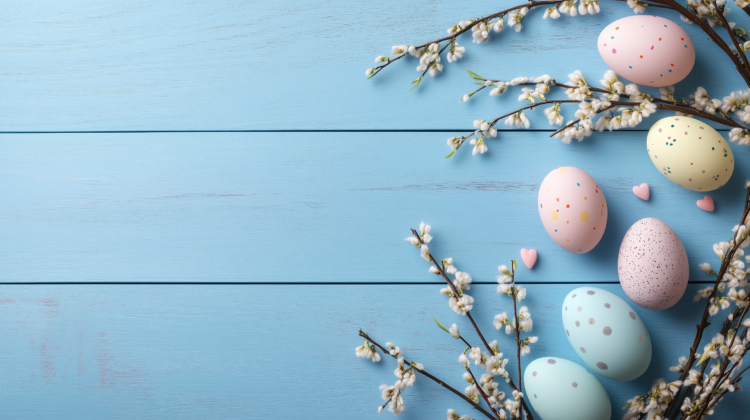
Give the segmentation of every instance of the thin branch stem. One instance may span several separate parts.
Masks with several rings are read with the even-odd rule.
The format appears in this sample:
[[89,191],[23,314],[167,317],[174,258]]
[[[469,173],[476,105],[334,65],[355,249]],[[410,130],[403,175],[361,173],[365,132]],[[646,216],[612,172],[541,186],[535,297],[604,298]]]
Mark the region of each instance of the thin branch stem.
[[[463,394],[436,377],[424,370],[415,369],[413,370],[427,377],[466,401],[476,409],[489,418],[494,420],[495,418],[492,414],[467,397]],[[386,354],[390,355],[389,351],[371,338],[368,334],[360,330],[359,335],[378,347]],[[411,365],[405,358],[403,363]]]
[[739,44],[734,32],[730,26],[723,13],[724,7],[720,9],[716,2],[716,0],[712,0],[712,2],[723,27],[727,30],[734,45],[741,58],[742,62],[747,73],[750,74],[750,64],[748,61],[743,48]]
[[[444,271],[442,267],[437,261],[431,253],[428,253],[430,259],[443,278],[448,284],[454,295],[458,297],[463,296],[458,291],[455,286]],[[477,334],[487,350],[491,355],[495,355],[495,353],[489,345],[471,315],[470,311],[467,311],[466,315],[472,324]],[[533,420],[533,417],[525,402],[525,398],[521,398],[522,405],[526,410],[528,414],[527,419]],[[512,378],[508,378],[508,385],[512,390],[522,392],[522,390],[515,386]],[[419,242],[424,245],[420,236],[416,230],[411,229],[412,234],[416,237]]]
[[[695,361],[695,356],[703,336],[704,330],[711,324],[707,321],[709,316],[709,310],[711,303],[711,299],[716,296],[719,286],[722,282],[723,278],[736,251],[739,247],[742,241],[735,241],[734,245],[727,252],[722,263],[720,270],[717,275],[714,287],[709,297],[700,322],[696,327],[697,329],[693,344],[690,350],[688,359],[682,374],[679,380],[684,383]],[[743,212],[739,224],[742,225],[747,218],[750,208],[750,189],[748,189],[746,195]],[[674,406],[677,400],[673,399],[670,403],[665,412],[669,413]],[[684,385],[680,385],[676,394],[678,395]]]
[[705,22],[689,10],[674,0],[652,0],[653,2],[667,6],[689,19],[701,28],[729,57],[733,62],[738,71],[745,81],[746,85],[750,88],[750,72],[747,71],[737,57],[731,50],[721,37]]
[[[562,0],[547,0],[543,1],[532,1],[509,8],[499,12],[476,19],[472,23],[458,31],[448,36],[431,41],[415,47],[418,50],[426,47],[434,43],[439,43],[456,37],[468,31],[472,28],[480,23],[485,22],[498,17],[503,17],[508,13],[514,10],[520,9],[527,7],[529,10],[538,6],[546,5],[559,4]],[[405,53],[391,60],[390,60],[384,64],[374,68],[374,72],[376,73],[404,56],[409,54]]]
[[515,271],[514,264],[511,264],[511,287],[514,312],[515,333],[516,339],[516,352],[517,358],[518,378],[519,388],[523,387],[522,386],[521,365],[520,331],[517,307],[517,301],[516,296],[517,292],[515,288]]
[[476,379],[473,373],[469,367],[466,367],[466,371],[469,373],[472,378],[474,382],[474,384],[478,391],[485,401],[488,406],[499,420],[501,418],[493,407],[484,391],[477,380]]

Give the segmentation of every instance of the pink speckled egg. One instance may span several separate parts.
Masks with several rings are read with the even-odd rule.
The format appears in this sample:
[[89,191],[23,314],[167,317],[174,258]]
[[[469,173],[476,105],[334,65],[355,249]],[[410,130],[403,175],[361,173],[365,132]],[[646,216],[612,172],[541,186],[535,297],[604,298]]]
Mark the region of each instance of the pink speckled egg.
[[608,211],[604,194],[596,182],[589,174],[582,170],[574,167],[560,167],[549,173],[542,182],[538,197],[538,203],[539,213],[543,224],[550,237],[560,246],[567,251],[580,254],[588,252],[598,244],[606,227]]
[[659,87],[676,84],[685,78],[693,68],[695,61],[695,52],[693,44],[686,32],[677,24],[667,19],[656,16],[635,15],[620,19],[607,26],[601,33],[597,41],[600,54],[608,66],[619,75],[638,84]]
[[632,225],[623,238],[618,257],[618,271],[620,282],[625,292],[632,301],[645,309],[660,310],[666,309],[677,303],[683,295],[688,284],[689,268],[686,252],[678,236],[666,223],[654,218],[644,218]]

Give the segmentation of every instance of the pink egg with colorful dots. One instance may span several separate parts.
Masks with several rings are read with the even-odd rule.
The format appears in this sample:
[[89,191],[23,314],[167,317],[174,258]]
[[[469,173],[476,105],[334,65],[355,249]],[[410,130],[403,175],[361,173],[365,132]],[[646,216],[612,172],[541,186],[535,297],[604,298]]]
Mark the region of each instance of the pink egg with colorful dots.
[[548,234],[562,248],[570,252],[580,254],[588,252],[594,248],[600,241],[606,227],[608,211],[606,202],[602,190],[593,178],[583,170],[573,167],[562,167],[555,169],[546,176],[541,185],[538,197],[538,208],[541,220]]
[[695,64],[695,52],[693,43],[685,31],[677,24],[667,19],[656,16],[635,15],[620,19],[607,26],[601,33],[597,41],[600,54],[608,66],[619,75],[630,81],[647,86],[661,87],[675,84],[686,78]]

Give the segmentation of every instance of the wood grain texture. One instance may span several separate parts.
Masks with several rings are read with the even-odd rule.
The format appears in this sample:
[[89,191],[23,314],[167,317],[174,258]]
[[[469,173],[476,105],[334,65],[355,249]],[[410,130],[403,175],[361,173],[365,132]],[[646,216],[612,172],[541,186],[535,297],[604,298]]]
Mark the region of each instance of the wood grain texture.
[[[609,0],[602,2],[602,14],[546,21],[541,19],[543,9],[531,13],[524,21],[524,29],[519,35],[508,28],[485,45],[471,44],[470,34],[459,40],[468,47],[465,59],[447,67],[437,80],[427,80],[416,92],[409,92],[409,82],[418,76],[413,58],[367,82],[364,73],[377,55],[389,54],[391,45],[417,44],[444,36],[446,29],[461,20],[486,15],[519,3],[510,0],[465,2],[396,0],[370,2],[332,1],[323,2],[221,1],[164,0],[159,2],[82,0],[59,2],[31,0],[21,2],[4,1],[0,38],[0,131],[91,130],[344,129],[469,129],[474,119],[491,119],[519,106],[513,89],[500,99],[481,94],[464,105],[457,100],[475,87],[462,68],[467,67],[486,77],[501,79],[548,74],[562,81],[575,70],[582,70],[592,85],[597,85],[607,68],[594,45],[600,31],[613,20],[633,15],[626,4]],[[697,64],[688,78],[677,86],[677,95],[687,98],[700,84],[720,98],[741,87],[742,79],[733,72],[731,62],[695,26],[682,23],[675,11],[652,11],[679,23],[690,35],[697,49]],[[533,128],[549,128],[545,118],[540,111],[531,114]],[[736,9],[730,19],[747,28],[748,18]]]
[[[453,313],[436,285],[362,286],[105,286],[0,286],[0,317],[4,329],[0,346],[0,399],[4,418],[18,420],[71,419],[207,419],[285,418],[372,419],[392,418],[390,414],[376,414],[380,399],[379,384],[395,382],[395,362],[389,358],[378,364],[354,357],[354,348],[362,343],[356,332],[360,327],[375,339],[395,342],[409,358],[422,362],[427,370],[463,391],[462,369],[456,360],[463,347],[434,325],[433,315],[448,325],[455,322],[470,342],[478,342],[467,320]],[[612,399],[614,418],[619,418],[626,399],[647,391],[655,378],[673,379],[675,375],[667,370],[688,350],[701,305],[689,301],[697,286],[691,286],[685,299],[672,310],[655,312],[634,307],[649,329],[655,351],[649,371],[633,382],[618,382],[599,377]],[[539,357],[558,356],[582,364],[567,341],[561,325],[561,304],[572,285],[529,285],[527,303],[535,321],[533,333],[541,338],[530,354],[521,360],[524,365]],[[424,378],[405,393],[407,408],[401,419],[443,418],[448,407],[470,414],[461,400]],[[491,327],[494,314],[511,309],[506,297],[497,296],[494,285],[472,286],[471,293],[476,298],[474,316],[491,341],[496,338],[506,353],[513,354],[511,338]],[[748,407],[742,395],[729,395],[721,405],[716,418],[741,418]],[[596,286],[624,296],[619,285]]]
[[[519,279],[527,281],[617,281],[617,254],[625,231],[640,218],[657,217],[671,226],[682,240],[691,261],[691,280],[709,280],[696,266],[701,262],[716,260],[710,245],[728,239],[742,209],[743,182],[748,176],[748,156],[737,152],[737,169],[728,185],[710,194],[717,205],[713,214],[700,210],[694,202],[704,195],[675,186],[653,167],[638,133],[614,133],[605,140],[595,140],[566,146],[539,133],[508,133],[491,142],[488,155],[472,157],[469,149],[453,160],[442,160],[447,148],[442,133],[269,133],[241,134],[3,135],[0,147],[0,282],[156,281],[293,282],[359,282],[436,281],[414,248],[403,240],[423,220],[433,225],[436,239],[430,246],[437,257],[455,257],[458,268],[472,274],[476,281],[494,282],[497,265],[519,258],[520,248],[536,248],[540,256],[534,271],[523,269]],[[611,214],[602,242],[589,254],[573,255],[559,248],[544,231],[536,209],[538,186],[547,173],[558,166],[577,166],[589,172],[604,190]],[[647,203],[635,197],[631,188],[644,182],[651,186],[651,198]]]

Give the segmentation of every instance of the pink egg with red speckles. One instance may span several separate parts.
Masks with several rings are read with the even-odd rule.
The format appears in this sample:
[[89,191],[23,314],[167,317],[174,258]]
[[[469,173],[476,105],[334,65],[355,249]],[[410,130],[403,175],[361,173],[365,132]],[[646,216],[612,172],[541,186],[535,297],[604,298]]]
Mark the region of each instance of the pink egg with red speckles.
[[606,227],[608,212],[603,192],[595,180],[589,174],[582,170],[574,167],[560,167],[549,173],[542,182],[538,196],[538,208],[541,220],[547,232],[556,243],[567,251],[580,254],[588,252],[594,248],[600,241]]
[[693,44],[686,32],[677,24],[665,18],[654,16],[636,15],[620,19],[607,26],[600,34],[597,43],[600,54],[608,66],[619,75],[635,83],[648,86],[661,87],[675,84],[686,78],[695,64],[695,52]]
[[641,307],[654,310],[663,310],[675,305],[683,295],[688,284],[689,274],[688,259],[683,245],[676,233],[665,223],[654,218],[644,218],[632,225],[623,238],[618,257],[618,273],[621,285],[630,299]]

